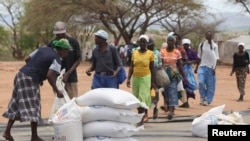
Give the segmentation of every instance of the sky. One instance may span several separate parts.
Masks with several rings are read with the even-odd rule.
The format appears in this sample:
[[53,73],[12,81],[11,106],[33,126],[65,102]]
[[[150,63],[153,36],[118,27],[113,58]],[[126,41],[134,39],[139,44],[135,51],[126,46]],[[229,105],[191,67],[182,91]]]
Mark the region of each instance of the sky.
[[[201,1],[207,6],[207,10],[212,13],[217,13],[228,12],[232,12],[242,14],[246,14],[244,15],[250,16],[248,12],[247,14],[244,10],[244,8],[239,5],[236,5],[232,3],[228,2],[228,0],[198,0]],[[0,23],[1,25],[1,21]]]
[[239,6],[241,5],[236,5],[233,3],[228,2],[228,0],[202,0],[204,4],[205,5],[206,5],[208,10],[214,13],[229,12],[243,13],[244,11],[243,7]]

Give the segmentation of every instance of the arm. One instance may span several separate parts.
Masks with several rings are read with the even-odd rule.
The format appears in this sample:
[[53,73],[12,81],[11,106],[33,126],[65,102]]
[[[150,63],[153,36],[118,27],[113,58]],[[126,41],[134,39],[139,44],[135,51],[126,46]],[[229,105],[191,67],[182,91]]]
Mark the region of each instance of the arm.
[[73,71],[76,70],[76,69],[79,65],[81,61],[81,58],[77,59],[79,60],[76,60],[69,70],[64,74],[63,78],[63,82],[66,83],[68,79],[68,78]]
[[195,73],[197,73],[199,65],[200,65],[202,57],[202,55],[201,50],[202,52],[201,47],[202,47],[204,43],[203,43],[199,45],[198,50],[197,57],[198,55],[199,60],[196,64],[196,66],[194,72]]
[[62,92],[60,92],[56,85],[56,78],[57,80],[56,72],[53,70],[49,69],[47,74],[47,78],[49,83],[54,91],[55,93],[56,91],[57,97],[62,98],[63,96]]
[[215,49],[214,49],[216,57],[216,60],[215,65],[213,69],[213,74],[215,75],[216,68],[219,58],[218,45],[214,43],[215,45]]
[[74,63],[64,75],[63,78],[63,82],[66,83],[68,79],[68,78],[73,71],[76,70],[80,63],[82,58],[81,56],[81,52],[79,44],[77,40],[73,38],[72,37],[72,41],[70,43],[73,49],[74,55]]
[[232,69],[230,75],[231,77],[235,71],[235,55],[237,54],[234,54],[233,57],[233,62]]
[[151,88],[157,89],[155,83],[154,84],[155,80],[154,69],[154,61],[151,61],[150,64],[151,80]]
[[131,88],[129,87],[131,87],[130,83],[131,85],[130,80],[132,76],[134,67],[133,62],[133,60],[130,65],[128,73],[127,81],[126,84],[127,82],[127,87]]
[[86,73],[89,77],[91,74],[91,72],[95,70],[96,64],[96,58],[94,56],[94,52],[96,48],[94,48],[92,52],[92,60],[91,67],[86,70]]

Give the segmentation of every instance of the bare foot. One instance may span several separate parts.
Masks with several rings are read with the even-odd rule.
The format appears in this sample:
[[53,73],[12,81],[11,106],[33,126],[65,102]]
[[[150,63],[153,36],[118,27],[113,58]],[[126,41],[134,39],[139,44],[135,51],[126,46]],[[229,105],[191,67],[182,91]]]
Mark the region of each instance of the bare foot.
[[4,133],[2,136],[6,139],[4,140],[13,141],[14,141],[13,137],[9,134]]

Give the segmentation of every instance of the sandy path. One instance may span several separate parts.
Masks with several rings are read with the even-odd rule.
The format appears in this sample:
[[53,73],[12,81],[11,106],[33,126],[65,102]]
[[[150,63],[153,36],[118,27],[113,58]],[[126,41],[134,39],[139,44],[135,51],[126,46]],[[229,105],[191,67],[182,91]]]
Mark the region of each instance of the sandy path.
[[[244,102],[235,102],[239,96],[238,89],[237,91],[235,76],[231,77],[229,74],[231,70],[231,66],[217,66],[217,80],[216,93],[215,98],[212,104],[208,106],[199,106],[199,94],[196,90],[196,99],[190,99],[189,102],[191,107],[186,109],[181,108],[177,108],[175,112],[176,115],[194,115],[201,114],[206,111],[213,107],[221,105],[226,104],[225,110],[240,111],[250,109],[250,86],[249,79],[250,81],[250,76],[248,75],[246,87],[246,94]],[[0,79],[3,81],[0,81],[1,98],[0,101],[0,112],[1,114],[5,111],[7,106],[10,99],[13,86],[13,80],[15,75],[18,70],[25,62],[0,62]],[[54,96],[53,95],[53,91],[46,80],[41,88],[42,110],[42,117],[46,119],[49,115],[51,106],[52,106]],[[79,95],[83,94],[90,89],[91,82],[92,80],[92,76],[88,76],[84,73],[87,68],[90,64],[87,62],[82,62],[78,69],[79,82],[78,85],[79,90]],[[120,88],[125,90],[131,92],[131,89],[126,87],[125,83],[120,86]],[[0,123],[7,122],[7,120],[0,115]],[[160,116],[165,116],[164,112],[160,111]],[[150,109],[150,115],[152,115],[152,109]],[[160,101],[162,104],[162,96]]]

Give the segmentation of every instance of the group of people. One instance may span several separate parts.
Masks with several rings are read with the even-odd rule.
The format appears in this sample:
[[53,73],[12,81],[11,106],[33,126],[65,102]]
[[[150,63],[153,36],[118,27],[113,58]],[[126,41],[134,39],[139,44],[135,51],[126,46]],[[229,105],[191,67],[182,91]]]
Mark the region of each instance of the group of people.
[[[132,87],[132,94],[145,104],[137,109],[139,113],[144,113],[144,116],[138,126],[142,125],[148,121],[148,109],[154,104],[153,117],[154,119],[158,117],[158,104],[161,87],[156,85],[155,73],[157,69],[164,69],[170,80],[170,84],[163,88],[164,106],[160,107],[166,112],[168,112],[167,119],[171,120],[173,118],[175,107],[179,105],[179,96],[183,104],[179,106],[189,108],[188,98],[195,98],[194,90],[199,89],[200,97],[200,104],[204,106],[212,103],[214,97],[216,82],[216,77],[215,73],[217,62],[219,58],[217,45],[212,39],[212,32],[205,33],[206,40],[199,45],[197,54],[191,47],[191,41],[187,39],[180,40],[180,37],[175,33],[168,34],[166,41],[163,45],[160,50],[155,48],[154,40],[150,37],[146,35],[139,36],[138,41],[138,47],[133,49],[126,82],[127,87]],[[23,121],[31,121],[31,141],[44,141],[37,135],[37,126],[41,117],[40,90],[40,86],[46,78],[59,99],[63,97],[62,93],[56,86],[56,80],[58,75],[62,69],[66,69],[63,80],[65,84],[65,88],[71,98],[78,96],[77,85],[78,80],[76,70],[81,61],[81,53],[78,41],[75,39],[66,35],[66,28],[65,23],[60,21],[55,23],[53,30],[55,37],[46,47],[41,47],[32,52],[25,61],[27,62],[18,72],[14,80],[14,87],[11,99],[7,109],[3,116],[9,119],[5,130],[3,136],[6,140],[15,141],[11,135],[11,128],[16,120]],[[109,36],[107,32],[103,30],[98,30],[95,34],[95,47],[92,53],[92,64],[85,72],[89,77],[94,71],[91,89],[102,88],[119,88],[116,77],[123,64],[118,51],[115,47],[107,43]],[[231,75],[236,71],[236,74],[240,96],[239,101],[243,101],[245,80],[246,76],[242,73],[250,70],[245,69],[249,62],[249,56],[243,50],[244,44],[239,44],[239,52],[234,55],[234,63]],[[195,82],[194,73],[198,73],[198,84]],[[150,94],[153,88],[155,91],[155,96],[152,98]],[[196,64],[195,70],[192,69],[192,64]]]

